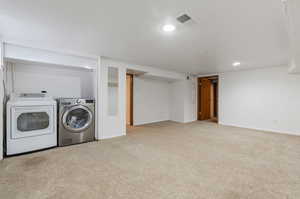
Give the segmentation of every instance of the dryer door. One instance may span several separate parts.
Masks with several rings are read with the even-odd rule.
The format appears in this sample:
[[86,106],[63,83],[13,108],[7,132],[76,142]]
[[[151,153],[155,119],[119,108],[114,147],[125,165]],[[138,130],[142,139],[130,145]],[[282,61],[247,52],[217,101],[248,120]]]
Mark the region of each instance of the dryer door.
[[89,128],[90,127],[93,120],[93,116],[92,113],[89,108],[86,107],[82,105],[76,105],[67,109],[64,113],[62,119],[63,126],[68,130],[75,133],[79,133]]
[[12,107],[11,110],[11,138],[13,139],[17,139],[26,137],[39,136],[41,135],[54,133],[54,112],[55,114],[54,106],[31,106],[21,107],[17,106],[19,107]]

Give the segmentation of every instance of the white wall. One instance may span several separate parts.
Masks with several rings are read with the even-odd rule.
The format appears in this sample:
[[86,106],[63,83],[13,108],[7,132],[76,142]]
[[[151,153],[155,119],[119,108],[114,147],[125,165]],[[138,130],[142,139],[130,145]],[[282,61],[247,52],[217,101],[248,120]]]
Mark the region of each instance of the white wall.
[[22,93],[26,92],[33,93],[38,93],[43,90],[47,90],[48,94],[56,98],[59,97],[77,97],[94,98],[94,73],[90,70],[76,68],[57,66],[52,65],[34,64],[25,64],[17,63],[15,64],[9,64],[8,70],[13,71],[12,75],[8,72],[8,79],[13,79],[12,87],[11,90],[17,93]]
[[300,107],[300,76],[288,74],[287,71],[288,67],[275,67],[264,69],[224,73],[220,75],[219,102],[219,121],[221,124],[276,132],[285,133],[296,134],[300,135],[300,119],[299,115]]
[[170,115],[170,119],[173,121],[184,123],[192,122],[197,120],[197,79],[194,77],[192,77],[188,80],[184,80],[176,81],[171,83],[170,105],[171,106]]
[[170,85],[168,81],[164,80],[147,78],[143,77],[134,77],[134,82],[133,97],[134,101],[133,105],[133,111],[134,125],[138,125],[150,123],[163,121],[170,120],[170,107],[169,109],[170,101]]
[[182,81],[176,81],[171,83],[170,104],[170,118],[172,121],[181,122],[183,123],[185,119],[184,107],[185,91],[185,80],[180,80]]
[[190,79],[185,81],[186,82],[185,93],[185,98],[184,115],[185,119],[184,120],[185,123],[192,122],[197,120],[197,78],[191,77]]
[[180,80],[174,81],[170,83],[166,80],[153,79],[140,77],[134,79],[134,124],[137,125],[150,123],[169,120],[184,123],[192,122],[197,120],[197,82],[196,78],[192,78],[188,80]]

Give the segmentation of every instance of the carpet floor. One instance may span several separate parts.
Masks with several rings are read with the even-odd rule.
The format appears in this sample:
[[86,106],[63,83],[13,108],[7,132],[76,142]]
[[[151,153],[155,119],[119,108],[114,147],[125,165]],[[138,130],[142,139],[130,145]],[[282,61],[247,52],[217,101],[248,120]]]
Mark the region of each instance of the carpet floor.
[[181,124],[169,122],[160,123],[131,128],[127,136],[96,142],[53,149],[21,156],[7,158],[0,162],[0,199],[7,199],[159,199],[296,199],[300,199],[300,137],[270,133],[232,127],[228,127],[206,122],[196,122],[189,124]]

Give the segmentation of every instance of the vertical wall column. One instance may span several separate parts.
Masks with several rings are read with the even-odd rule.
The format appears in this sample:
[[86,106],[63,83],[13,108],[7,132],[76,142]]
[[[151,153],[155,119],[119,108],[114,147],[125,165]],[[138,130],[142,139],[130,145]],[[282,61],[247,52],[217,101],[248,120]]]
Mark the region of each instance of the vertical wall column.
[[100,101],[101,97],[100,90],[101,92],[101,57],[98,57],[98,62],[97,66],[94,71],[94,84],[95,102],[95,139],[98,140],[100,139],[101,125],[101,114],[100,109],[101,111],[101,105]]
[[100,86],[99,99],[99,133],[98,139],[105,139],[120,136],[126,135],[126,66],[122,65],[122,63],[112,61],[108,59],[102,58],[101,61],[100,71],[98,73],[100,76],[100,82],[97,84]]
[[285,7],[285,11],[287,19],[287,26],[289,34],[290,48],[290,67],[289,72],[294,73],[300,73],[300,36],[299,38],[300,32],[300,12],[299,14],[300,6],[300,1],[298,0],[283,0],[284,5]]
[[3,72],[4,62],[3,58],[4,52],[4,46],[2,41],[0,37],[0,115],[1,113],[0,120],[0,160],[4,159],[3,158],[3,138],[4,134],[3,119],[3,111],[4,109],[3,104],[4,94],[3,77]]

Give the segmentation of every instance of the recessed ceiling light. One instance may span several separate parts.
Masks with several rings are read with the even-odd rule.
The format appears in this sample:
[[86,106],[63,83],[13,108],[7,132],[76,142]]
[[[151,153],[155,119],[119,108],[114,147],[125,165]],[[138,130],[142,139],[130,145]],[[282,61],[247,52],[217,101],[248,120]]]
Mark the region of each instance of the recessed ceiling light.
[[232,65],[235,67],[240,66],[242,64],[239,62],[234,62]]
[[167,32],[171,32],[175,31],[176,27],[174,25],[170,24],[167,24],[163,26],[163,31]]
[[89,69],[89,70],[93,68],[89,66],[84,66],[84,68]]

